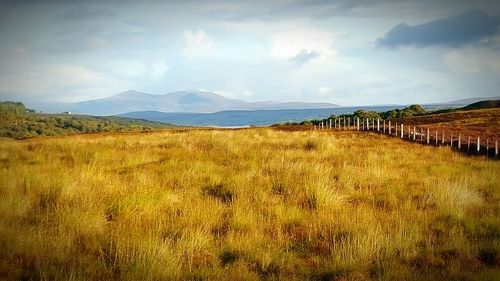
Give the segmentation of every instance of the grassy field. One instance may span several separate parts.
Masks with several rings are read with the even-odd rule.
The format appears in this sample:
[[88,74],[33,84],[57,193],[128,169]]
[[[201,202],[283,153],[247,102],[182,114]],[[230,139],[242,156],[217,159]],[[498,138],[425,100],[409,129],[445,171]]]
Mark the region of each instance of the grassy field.
[[170,130],[151,133],[103,134],[37,138],[20,141],[0,139],[0,279],[21,280],[319,280],[498,280],[500,272],[500,162],[478,157],[464,157],[445,147],[426,147],[375,134],[361,132],[279,131],[266,128],[240,130]]

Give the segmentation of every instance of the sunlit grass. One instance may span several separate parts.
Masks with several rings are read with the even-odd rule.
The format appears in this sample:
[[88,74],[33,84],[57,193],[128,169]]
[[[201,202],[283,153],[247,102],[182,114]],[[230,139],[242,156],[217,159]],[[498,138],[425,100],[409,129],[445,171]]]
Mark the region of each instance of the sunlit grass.
[[144,134],[95,135],[34,139],[22,141],[1,140],[0,147],[0,276],[5,279],[92,280],[124,279],[129,280],[215,279],[224,280],[279,279],[285,280],[376,279],[388,280],[471,279],[493,280],[499,275],[500,228],[499,209],[500,163],[490,160],[459,155],[447,148],[426,147],[372,134],[349,132],[281,132],[268,129],[204,130],[168,131]]

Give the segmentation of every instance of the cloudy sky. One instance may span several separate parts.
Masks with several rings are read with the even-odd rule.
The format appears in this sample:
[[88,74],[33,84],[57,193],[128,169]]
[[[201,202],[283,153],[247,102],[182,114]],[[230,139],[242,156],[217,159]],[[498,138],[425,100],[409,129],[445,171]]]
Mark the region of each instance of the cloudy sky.
[[32,104],[38,102],[73,102],[109,96],[131,89],[156,94],[188,89],[212,91],[230,97],[252,101],[265,100],[288,101],[322,101],[345,105],[445,102],[462,98],[500,96],[500,1],[425,0],[421,1],[362,0],[259,1],[146,1],[4,1],[0,0],[0,100],[19,100]]

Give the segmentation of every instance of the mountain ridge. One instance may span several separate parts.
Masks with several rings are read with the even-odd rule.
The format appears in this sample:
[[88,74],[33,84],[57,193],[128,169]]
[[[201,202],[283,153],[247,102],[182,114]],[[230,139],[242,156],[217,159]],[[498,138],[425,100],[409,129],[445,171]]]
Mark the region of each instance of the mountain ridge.
[[75,104],[73,111],[79,113],[99,115],[115,115],[129,112],[144,111],[183,112],[210,113],[226,110],[257,110],[264,109],[274,110],[285,109],[301,109],[324,108],[338,107],[339,105],[330,103],[320,102],[315,103],[305,102],[283,102],[267,101],[247,102],[242,100],[229,98],[223,96],[209,91],[187,90],[179,91],[158,95],[150,94],[133,90],[129,90],[109,97],[102,98],[80,102]]

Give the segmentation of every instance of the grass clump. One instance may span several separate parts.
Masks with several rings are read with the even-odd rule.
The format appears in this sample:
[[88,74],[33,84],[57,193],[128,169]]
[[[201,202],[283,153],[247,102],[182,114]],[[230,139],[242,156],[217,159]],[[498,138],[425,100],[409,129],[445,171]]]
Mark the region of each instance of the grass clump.
[[234,196],[233,192],[226,187],[222,184],[216,184],[212,185],[209,185],[202,188],[202,194],[206,196],[209,196],[222,202],[222,203],[229,204],[233,202]]

